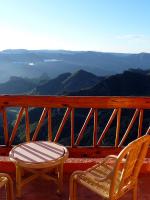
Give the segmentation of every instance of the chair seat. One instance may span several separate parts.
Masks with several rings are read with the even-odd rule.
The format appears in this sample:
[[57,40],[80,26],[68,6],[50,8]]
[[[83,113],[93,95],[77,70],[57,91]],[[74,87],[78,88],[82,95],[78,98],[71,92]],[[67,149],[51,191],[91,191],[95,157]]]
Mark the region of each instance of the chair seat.
[[[102,163],[104,164],[97,165],[85,172],[87,173],[82,173],[78,175],[77,181],[81,184],[85,186],[89,189],[101,196],[105,198],[109,199],[109,194],[111,182],[111,179],[107,179],[104,181],[99,181],[98,178],[102,178],[105,177],[112,172],[113,167],[106,163]],[[116,191],[118,188],[119,182],[120,182],[118,177],[118,181],[116,181]]]

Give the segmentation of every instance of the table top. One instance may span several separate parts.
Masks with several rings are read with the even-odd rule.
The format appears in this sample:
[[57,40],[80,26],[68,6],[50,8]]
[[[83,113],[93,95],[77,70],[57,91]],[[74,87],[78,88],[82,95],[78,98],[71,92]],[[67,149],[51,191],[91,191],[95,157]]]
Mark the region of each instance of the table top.
[[50,164],[53,162],[57,162],[57,161],[62,159],[66,156],[67,152],[67,150],[64,146],[57,144],[53,142],[45,141],[35,141],[31,142],[28,142],[20,144],[16,146],[10,151],[9,156],[10,158],[18,163],[25,165],[28,164],[28,165],[31,164],[31,165],[36,164],[40,165],[45,164]]

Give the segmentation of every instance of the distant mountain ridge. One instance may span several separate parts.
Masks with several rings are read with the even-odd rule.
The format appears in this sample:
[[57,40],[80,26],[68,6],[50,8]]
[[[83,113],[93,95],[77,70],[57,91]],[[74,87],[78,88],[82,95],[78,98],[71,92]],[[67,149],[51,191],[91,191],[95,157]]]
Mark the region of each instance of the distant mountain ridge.
[[68,95],[73,96],[150,96],[150,70],[142,71],[144,70],[129,70],[122,73],[123,74],[118,74],[110,76],[111,77],[106,78],[93,87],[89,89],[76,92],[68,94]]
[[0,94],[18,94],[47,95],[64,95],[69,92],[74,92],[83,89],[91,88],[99,82],[105,78],[103,77],[99,77],[93,74],[83,70],[80,70],[76,72],[71,74],[70,72],[61,74],[55,78],[54,79],[50,79],[46,74],[44,74],[40,77],[37,79],[33,79],[17,77],[16,76],[10,77],[10,79],[4,83],[0,83]]
[[72,73],[66,73],[62,74],[55,78],[50,80],[46,83],[36,87],[33,92],[33,94],[44,95],[58,95],[62,94],[64,95],[65,93],[79,91],[79,90],[92,87],[105,78],[103,77],[99,77],[93,74],[83,70],[80,70],[76,72],[71,74]]
[[63,84],[62,84],[64,80],[68,78],[71,74],[72,73],[66,73],[62,74],[55,78],[51,80],[50,80],[44,84],[41,85],[36,87],[33,91],[32,94],[43,95],[55,95],[60,93],[63,89]]
[[103,76],[112,75],[118,73],[120,73],[131,68],[140,68],[145,70],[150,68],[150,53],[129,54],[125,53],[107,53],[103,52],[83,51],[76,51],[54,50],[33,50],[19,49],[13,50],[5,50],[0,52],[0,71],[4,72],[0,80],[0,82],[8,80],[12,76],[18,76],[23,77],[34,78],[39,76],[44,73],[47,73],[52,79],[59,75],[63,73],[67,73],[68,72],[73,73],[78,70],[82,69],[89,72],[96,74],[94,75]]
[[26,94],[35,87],[36,87],[36,84],[32,81],[28,79],[17,77],[11,77],[10,80],[6,81],[8,82],[2,83],[0,85],[0,94]]
[[6,82],[0,84],[0,94],[17,94],[40,95],[54,95],[89,96],[150,96],[150,70],[130,69],[122,73],[110,76],[102,77],[97,76],[89,72],[82,70],[80,70],[74,73],[65,73],[61,74],[55,78],[51,80],[45,73],[38,79],[33,79],[16,77],[12,77]]

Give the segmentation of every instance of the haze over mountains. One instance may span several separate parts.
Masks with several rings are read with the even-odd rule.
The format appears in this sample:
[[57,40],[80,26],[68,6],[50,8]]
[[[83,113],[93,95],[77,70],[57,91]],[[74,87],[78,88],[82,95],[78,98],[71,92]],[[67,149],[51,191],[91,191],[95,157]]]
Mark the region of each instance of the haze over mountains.
[[59,75],[63,73],[73,73],[81,69],[92,73],[98,76],[106,76],[111,75],[122,72],[130,68],[140,68],[145,70],[150,68],[150,54],[148,53],[131,54],[117,53],[109,53],[86,51],[75,51],[53,50],[29,50],[20,49],[16,50],[5,50],[0,52],[0,73],[1,75],[0,82],[4,82],[12,76],[26,77],[31,78],[36,78],[40,76],[45,73],[52,79]]

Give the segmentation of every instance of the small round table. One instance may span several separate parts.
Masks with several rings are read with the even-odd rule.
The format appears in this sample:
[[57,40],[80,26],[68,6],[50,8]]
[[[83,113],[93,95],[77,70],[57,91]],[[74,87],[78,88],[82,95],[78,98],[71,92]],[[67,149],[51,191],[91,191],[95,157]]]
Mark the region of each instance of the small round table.
[[[57,144],[53,142],[45,141],[36,141],[32,142],[28,142],[20,144],[16,146],[10,151],[9,155],[10,159],[14,161],[16,166],[16,195],[17,197],[21,197],[21,191],[22,187],[30,182],[39,176],[47,180],[51,180],[55,182],[58,186],[58,192],[60,193],[62,192],[63,180],[63,168],[64,162],[68,157],[68,151],[64,146]],[[28,175],[28,177],[25,177],[24,174],[25,170],[32,173],[32,175]]]

